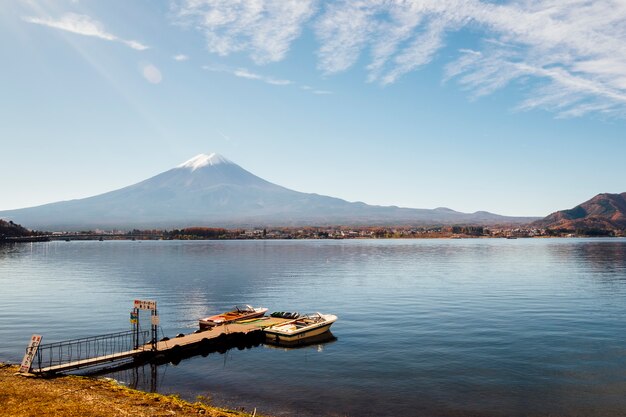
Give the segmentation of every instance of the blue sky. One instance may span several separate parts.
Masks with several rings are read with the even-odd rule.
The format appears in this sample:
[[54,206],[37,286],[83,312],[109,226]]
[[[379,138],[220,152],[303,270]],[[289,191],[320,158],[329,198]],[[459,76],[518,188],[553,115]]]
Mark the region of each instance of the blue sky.
[[0,11],[0,52],[3,59],[0,81],[1,210],[89,196],[126,186],[167,170],[200,153],[218,152],[259,176],[289,188],[375,204],[423,208],[444,206],[467,212],[483,210],[510,215],[542,215],[576,205],[600,192],[626,192],[626,5],[618,1],[540,0],[519,2],[449,1],[182,0],[157,2],[149,1],[29,0],[6,3]]

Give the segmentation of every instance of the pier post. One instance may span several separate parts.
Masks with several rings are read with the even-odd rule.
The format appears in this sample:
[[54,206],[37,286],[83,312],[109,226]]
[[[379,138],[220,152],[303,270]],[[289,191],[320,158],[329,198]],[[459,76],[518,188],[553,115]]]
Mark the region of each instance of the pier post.
[[155,301],[154,309],[151,310],[151,340],[152,346],[151,350],[156,352],[157,348],[157,342],[158,332],[159,318],[156,306],[156,302]]
[[139,348],[139,309],[134,307],[131,313],[131,323],[133,326],[133,349],[136,350]]

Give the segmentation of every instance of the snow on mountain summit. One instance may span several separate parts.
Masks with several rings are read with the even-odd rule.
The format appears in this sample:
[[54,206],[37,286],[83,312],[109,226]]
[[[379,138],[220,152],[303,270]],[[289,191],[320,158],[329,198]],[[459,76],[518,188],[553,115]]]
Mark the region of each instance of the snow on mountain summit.
[[221,164],[232,164],[232,162],[218,153],[212,153],[208,154],[200,154],[177,166],[177,168],[187,168],[194,172],[197,169],[202,168],[206,166],[213,166]]

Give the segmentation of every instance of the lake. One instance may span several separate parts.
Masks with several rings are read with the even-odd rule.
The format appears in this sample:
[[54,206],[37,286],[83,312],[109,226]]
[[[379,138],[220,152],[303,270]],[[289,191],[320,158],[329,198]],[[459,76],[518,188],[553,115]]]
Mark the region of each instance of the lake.
[[43,334],[43,343],[130,329],[128,316],[135,298],[157,300],[161,319],[161,334],[170,337],[197,329],[197,319],[246,303],[279,311],[335,313],[340,318],[331,328],[335,341],[292,350],[265,346],[197,356],[156,368],[157,377],[154,381],[149,365],[109,375],[140,389],[179,394],[186,399],[206,396],[216,405],[281,416],[370,416],[393,415],[455,416],[626,416],[626,239],[498,239],[422,240],[266,241],[76,241],[8,245],[0,247],[0,361],[19,362],[32,333]]

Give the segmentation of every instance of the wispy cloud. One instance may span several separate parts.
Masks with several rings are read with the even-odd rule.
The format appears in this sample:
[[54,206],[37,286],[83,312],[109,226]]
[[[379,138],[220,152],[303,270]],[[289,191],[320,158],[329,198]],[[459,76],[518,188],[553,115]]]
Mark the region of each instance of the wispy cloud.
[[223,56],[234,52],[249,51],[253,60],[260,64],[278,61],[284,58],[292,41],[300,35],[303,23],[313,14],[314,0],[180,0],[175,7],[179,21],[201,28],[205,35],[208,50]]
[[66,13],[61,18],[57,19],[46,17],[35,17],[29,16],[23,17],[23,20],[29,23],[37,24],[85,36],[95,37],[104,40],[118,42],[123,44],[133,49],[140,50],[148,49],[149,47],[137,41],[123,39],[106,31],[103,26],[99,21],[95,20],[88,16],[74,13]]
[[246,69],[242,68],[238,68],[240,69],[236,69],[231,72],[232,74],[238,77],[243,78],[254,80],[263,80],[264,77],[258,74],[254,73],[251,72]]
[[[313,0],[176,0],[177,16],[201,29],[205,34],[209,51],[222,55],[238,52],[247,52],[256,64],[283,60],[291,44],[304,30],[306,24],[312,27],[319,42],[317,53],[319,69],[328,76],[364,63],[368,81],[386,85],[394,83],[406,74],[420,69],[436,60],[445,65],[443,79],[456,82],[475,99],[505,87],[518,88],[527,96],[517,107],[521,110],[544,108],[564,117],[595,113],[626,118],[626,3],[622,0],[539,0],[494,2],[489,0],[424,0],[420,1],[344,0],[333,2],[317,2]],[[468,41],[459,50],[443,53],[449,33],[463,32],[454,42]]]
[[206,65],[201,68],[209,71],[216,72],[223,72],[231,74],[237,77],[252,80],[260,81],[271,85],[284,86],[293,84],[293,81],[284,79],[280,79],[252,72],[247,69],[243,68],[231,68],[223,66],[218,66]]
[[176,61],[185,61],[189,60],[189,56],[188,56],[184,54],[179,54],[172,56],[172,60],[173,59]]
[[[260,81],[270,85],[283,86],[299,86],[296,82],[290,80],[277,78],[260,74],[249,70],[245,68],[231,68],[221,65],[203,65],[202,69],[213,72],[222,72],[230,74],[236,77],[242,78],[255,81]],[[328,95],[333,94],[333,91],[316,89],[308,85],[300,85],[299,88],[312,94],[319,95]]]
[[263,80],[267,83],[273,85],[281,86],[293,84],[293,82],[289,80],[281,79],[276,79],[268,77],[267,77]]

